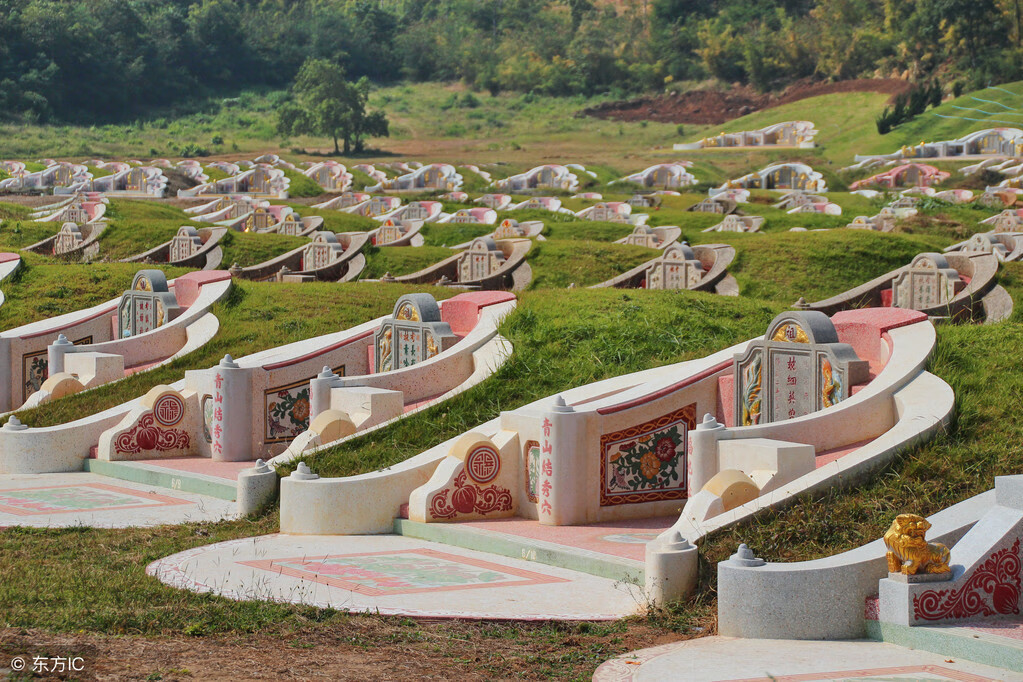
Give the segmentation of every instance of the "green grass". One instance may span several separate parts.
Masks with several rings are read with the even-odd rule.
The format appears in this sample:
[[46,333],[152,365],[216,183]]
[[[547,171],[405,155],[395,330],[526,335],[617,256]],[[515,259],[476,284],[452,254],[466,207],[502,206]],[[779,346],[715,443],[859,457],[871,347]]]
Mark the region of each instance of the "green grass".
[[394,276],[408,275],[417,272],[453,256],[456,252],[450,249],[434,246],[424,246],[420,247],[387,247],[381,248],[369,247],[364,251],[367,258],[367,266],[360,277],[368,279],[378,279],[388,273]]
[[164,204],[144,201],[114,200],[108,206],[107,215],[110,220],[110,224],[100,237],[100,258],[109,261],[124,259],[146,251],[173,238],[179,228],[185,225],[191,225],[199,230],[204,224],[197,223],[181,210]]
[[227,268],[236,263],[241,267],[247,267],[259,264],[310,243],[310,239],[306,237],[273,234],[249,233],[229,231],[219,243],[223,251],[222,267]]
[[489,234],[496,229],[496,225],[481,225],[477,224],[449,223],[440,224],[434,223],[425,223],[420,232],[423,237],[426,246],[445,246],[450,247],[470,241],[475,238]]
[[[135,272],[156,267],[151,265],[121,263],[101,264],[53,264],[34,254],[23,254],[23,267],[0,285],[7,299],[0,308],[0,329],[6,330],[36,321],[84,309],[117,297],[129,288]],[[170,279],[190,271],[182,268],[160,267]]]
[[[452,289],[417,286],[320,283],[287,284],[263,283],[236,280],[234,290],[226,301],[216,304],[211,311],[220,319],[220,329],[212,340],[197,350],[164,366],[148,372],[136,373],[121,381],[68,397],[18,414],[24,423],[35,426],[60,424],[122,403],[145,394],[152,386],[171,383],[182,378],[185,370],[212,367],[227,353],[240,357],[269,348],[348,328],[390,312],[397,298],[412,291],[426,291],[440,300],[458,293]],[[73,310],[83,307],[69,304],[66,298],[57,301]],[[0,310],[1,319],[9,319],[6,303]],[[60,277],[55,271],[46,270],[52,280]]]
[[296,210],[302,217],[321,216],[324,220],[323,225],[320,229],[337,233],[363,231],[371,231],[381,224],[371,218],[329,209],[317,209],[294,202],[283,202]]
[[744,299],[689,292],[590,290],[578,288],[537,290],[522,293],[517,310],[502,326],[501,333],[512,342],[515,352],[490,380],[434,407],[380,430],[306,459],[317,472],[329,476],[353,475],[393,464],[509,410],[554,393],[606,378],[704,355],[760,334],[781,307]]
[[283,168],[284,175],[291,180],[288,191],[289,196],[295,198],[301,198],[316,197],[325,193],[322,187],[311,178],[298,171]]
[[33,244],[57,233],[60,228],[60,224],[55,222],[41,223],[36,222],[28,215],[33,211],[21,205],[9,203],[0,203],[0,248],[16,251],[26,246]]
[[542,242],[535,242],[527,259],[533,271],[533,280],[530,285],[530,289],[555,288],[564,288],[574,283],[577,287],[586,287],[610,279],[658,256],[661,252],[646,247],[585,240],[561,240],[552,239]]

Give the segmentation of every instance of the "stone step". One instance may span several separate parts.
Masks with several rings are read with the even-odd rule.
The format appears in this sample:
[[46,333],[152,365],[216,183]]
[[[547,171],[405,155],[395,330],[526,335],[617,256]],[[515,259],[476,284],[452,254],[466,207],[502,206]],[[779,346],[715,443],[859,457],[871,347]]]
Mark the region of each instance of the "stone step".
[[108,477],[175,490],[199,494],[226,500],[233,501],[237,499],[237,483],[231,480],[204,474],[167,468],[143,462],[121,461],[111,461],[99,459],[84,459],[84,470]]
[[959,658],[978,663],[1023,673],[1023,620],[1017,617],[1013,619],[999,619],[968,621],[945,625],[908,626],[869,620],[865,621],[868,638],[910,648],[938,653],[953,659]]
[[422,523],[396,517],[394,525],[395,534],[449,545],[568,569],[604,578],[640,585],[644,583],[645,567],[643,562],[526,537],[466,526],[458,523]]

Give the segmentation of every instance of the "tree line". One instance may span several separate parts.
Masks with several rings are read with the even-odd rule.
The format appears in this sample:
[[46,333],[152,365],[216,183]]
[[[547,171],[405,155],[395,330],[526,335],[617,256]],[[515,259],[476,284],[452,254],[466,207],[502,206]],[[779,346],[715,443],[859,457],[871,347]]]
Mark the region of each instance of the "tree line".
[[308,58],[339,63],[350,78],[389,81],[461,80],[478,90],[563,94],[628,93],[655,90],[712,77],[769,91],[803,78],[899,77],[969,88],[1023,78],[1022,0],[603,0],[0,0],[0,118],[36,121],[100,122],[135,118],[254,87],[285,88]]

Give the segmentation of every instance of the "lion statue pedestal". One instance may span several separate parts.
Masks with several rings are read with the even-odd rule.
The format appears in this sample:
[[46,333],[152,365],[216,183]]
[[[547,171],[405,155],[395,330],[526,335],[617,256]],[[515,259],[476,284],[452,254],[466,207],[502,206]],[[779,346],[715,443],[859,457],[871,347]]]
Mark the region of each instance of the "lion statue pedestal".
[[926,542],[925,535],[932,525],[923,517],[913,514],[900,514],[893,522],[890,528],[882,538],[888,550],[886,555],[889,573],[909,576],[936,575],[934,576],[951,577],[949,564],[950,550],[943,544]]

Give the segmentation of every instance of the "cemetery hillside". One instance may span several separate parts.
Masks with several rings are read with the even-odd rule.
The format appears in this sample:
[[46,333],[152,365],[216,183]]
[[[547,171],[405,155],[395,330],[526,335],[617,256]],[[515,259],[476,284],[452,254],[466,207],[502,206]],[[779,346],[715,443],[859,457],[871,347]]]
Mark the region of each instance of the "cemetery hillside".
[[1023,680],[1023,256],[1023,80],[1019,5],[991,0],[844,1],[544,0],[462,1],[0,0],[0,595],[0,679],[115,680],[379,679],[534,680]]

